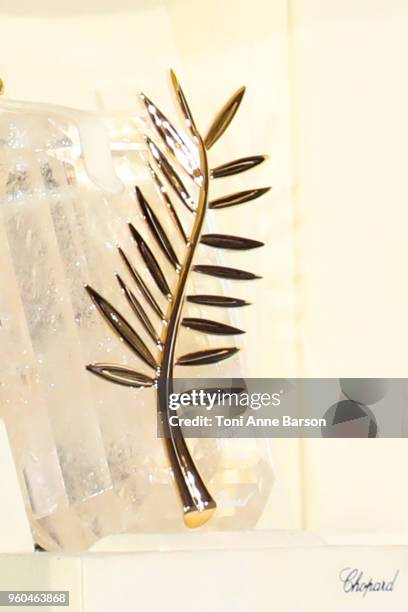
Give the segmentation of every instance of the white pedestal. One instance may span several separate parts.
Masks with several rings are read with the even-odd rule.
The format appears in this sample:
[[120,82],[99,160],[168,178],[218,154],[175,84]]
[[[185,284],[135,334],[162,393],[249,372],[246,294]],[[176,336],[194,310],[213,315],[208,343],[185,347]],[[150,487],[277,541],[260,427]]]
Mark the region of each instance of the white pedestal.
[[[44,553],[20,555],[0,555],[0,590],[70,590],[69,612],[133,612],[137,610],[144,612],[209,612],[247,612],[251,610],[258,612],[343,612],[380,611],[405,612],[408,595],[408,548],[395,546],[329,546],[302,534],[254,533],[214,534],[197,538],[155,535],[139,538],[140,549],[129,552],[90,553],[83,555],[59,555]],[[388,592],[349,593],[344,591],[344,585],[339,576],[346,567],[363,572],[363,580],[388,581],[395,579],[393,590]],[[196,538],[196,548],[191,546]],[[118,548],[125,549],[123,542]]]

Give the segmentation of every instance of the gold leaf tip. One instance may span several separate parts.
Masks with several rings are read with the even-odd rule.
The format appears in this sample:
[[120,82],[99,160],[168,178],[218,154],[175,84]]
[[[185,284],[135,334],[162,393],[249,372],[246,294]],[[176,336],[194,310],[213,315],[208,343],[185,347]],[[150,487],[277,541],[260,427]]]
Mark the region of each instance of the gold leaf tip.
[[205,146],[208,151],[222,135],[225,131],[234,117],[242,101],[246,88],[245,86],[241,86],[228,100],[214,118],[210,127],[204,140]]
[[0,77],[0,95],[3,95],[5,91],[5,87],[4,82]]

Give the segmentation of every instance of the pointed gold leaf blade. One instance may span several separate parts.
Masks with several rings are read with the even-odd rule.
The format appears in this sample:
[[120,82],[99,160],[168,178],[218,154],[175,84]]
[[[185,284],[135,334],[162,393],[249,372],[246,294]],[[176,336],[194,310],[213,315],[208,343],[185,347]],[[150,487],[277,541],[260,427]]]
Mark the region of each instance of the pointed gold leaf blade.
[[181,267],[176,254],[168,237],[159,220],[150,206],[139,187],[136,187],[136,195],[144,217],[149,227],[151,232],[162,252],[178,272]]
[[239,298],[235,298],[221,295],[201,294],[192,294],[194,295],[189,295],[185,298],[188,302],[202,305],[207,306],[215,307],[230,308],[241,307],[251,305],[251,303]]
[[190,366],[197,366],[211,364],[230,358],[238,352],[240,348],[234,347],[224,347],[222,348],[207,349],[187,354],[180,357],[177,362],[177,365]]
[[155,186],[161,197],[164,201],[165,205],[169,212],[185,244],[188,242],[188,238],[181,222],[168,193],[166,189],[156,173],[150,163],[148,163],[148,167],[154,182]]
[[216,167],[217,168],[212,169],[211,174],[213,178],[221,178],[230,176],[245,172],[251,169],[264,162],[268,157],[264,155],[257,155],[253,156],[241,158],[226,163]]
[[142,306],[139,301],[135,295],[118,274],[116,274],[117,280],[130,306],[150,337],[156,344],[160,345],[160,339],[150,320]]
[[241,250],[250,250],[264,246],[264,243],[259,241],[243,237],[224,234],[205,234],[201,236],[200,242],[208,246],[222,249]]
[[192,317],[185,317],[182,321],[182,325],[187,328],[200,332],[209,334],[220,335],[239,335],[245,333],[243,330],[227,324],[212,320],[208,319]]
[[120,255],[126,266],[136,285],[143,296],[149,305],[162,321],[166,319],[165,315],[150,291],[137,271],[130,261],[128,257],[120,247],[118,249]]
[[248,202],[256,199],[260,197],[269,191],[271,187],[266,187],[264,188],[256,188],[248,190],[238,192],[221,197],[215,200],[210,202],[209,207],[211,209],[220,209]]
[[216,277],[221,278],[233,280],[253,280],[262,278],[262,277],[251,272],[247,271],[224,266],[212,265],[204,265],[198,264],[193,267],[194,271],[202,274]]
[[86,289],[92,300],[106,321],[135,354],[153,369],[157,369],[158,365],[155,359],[145,344],[137,333],[126,320],[110,303],[91,287],[87,284]]
[[155,380],[145,375],[127,367],[115,364],[95,363],[97,364],[89,364],[86,369],[96,375],[108,381],[124,386],[138,388],[150,387],[154,385]]
[[191,112],[183,91],[176,75],[174,71],[171,68],[170,74],[172,85],[181,111],[185,119],[187,125],[191,132],[193,136],[197,136],[197,129]]
[[176,129],[162,112],[158,108],[143,92],[140,96],[152,123],[158,134],[170,153],[193,180],[200,186],[202,182],[202,174],[198,162],[198,153],[194,154],[193,144],[185,141],[182,134],[176,130]]
[[154,142],[150,138],[146,136],[146,142],[157,165],[162,172],[164,176],[175,192],[181,201],[191,212],[195,212],[196,208],[196,205],[193,199],[190,195],[180,177],[164,155]]
[[157,286],[165,297],[171,300],[171,291],[164,274],[156,258],[150,248],[136,229],[132,223],[128,223],[132,236],[136,243],[140,253],[151,275]]
[[208,131],[204,141],[206,149],[209,150],[222,135],[230,124],[236,113],[241,103],[245,91],[245,87],[241,87],[226,103],[215,117]]

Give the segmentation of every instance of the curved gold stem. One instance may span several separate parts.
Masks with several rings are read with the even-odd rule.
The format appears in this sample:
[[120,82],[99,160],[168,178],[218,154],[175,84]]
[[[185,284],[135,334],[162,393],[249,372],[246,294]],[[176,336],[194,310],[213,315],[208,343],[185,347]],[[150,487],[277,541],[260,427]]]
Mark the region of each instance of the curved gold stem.
[[[207,157],[204,145],[200,135],[195,133],[200,155],[200,163],[203,176],[203,181],[200,189],[198,207],[191,237],[187,246],[187,252],[177,286],[168,324],[162,357],[161,369],[158,381],[158,410],[161,416],[167,450],[177,486],[183,504],[184,520],[187,526],[192,528],[201,526],[209,520],[215,511],[216,503],[207,489],[190,454],[178,421],[170,427],[169,397],[173,390],[173,374],[176,342],[184,303],[186,286],[196,249],[199,243],[208,203],[209,173]],[[173,414],[173,424],[176,419]]]

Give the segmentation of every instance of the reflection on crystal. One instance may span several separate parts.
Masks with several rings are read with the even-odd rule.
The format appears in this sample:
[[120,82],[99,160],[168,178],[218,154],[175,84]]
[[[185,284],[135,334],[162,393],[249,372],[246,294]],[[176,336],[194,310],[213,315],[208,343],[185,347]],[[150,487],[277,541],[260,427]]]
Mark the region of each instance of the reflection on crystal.
[[[76,127],[63,117],[0,109],[0,256],[3,286],[8,290],[0,292],[0,345],[2,368],[0,382],[0,413],[6,422],[35,538],[45,549],[86,549],[101,537],[121,532],[185,530],[180,505],[162,440],[157,438],[154,389],[135,390],[111,385],[89,374],[83,366],[96,361],[135,367],[135,358],[118,340],[96,312],[83,286],[90,282],[136,326],[138,322],[124,296],[119,292],[115,272],[136,292],[133,282],[116,249],[119,244],[129,255],[151,291],[155,291],[128,231],[127,222],[146,227],[134,197],[134,185],[141,185],[177,251],[181,238],[157,193],[137,151],[119,147],[115,157],[116,168],[127,189],[117,196],[99,191],[85,173]],[[265,440],[188,440],[196,463],[218,503],[217,515],[204,529],[253,527],[265,504],[273,479]],[[198,333],[193,339],[182,329],[178,343],[179,355],[208,348],[208,337]],[[197,276],[190,280],[188,293],[215,293],[223,286],[221,280]],[[205,366],[199,376],[238,376],[236,363]],[[186,304],[185,316],[204,316],[205,310],[197,304]],[[236,315],[221,309],[218,320],[236,326]],[[175,272],[167,260],[158,253],[159,262],[171,279]],[[208,263],[220,264],[219,254],[202,251]],[[139,324],[138,331],[147,343],[149,338]],[[182,221],[184,213],[182,205],[175,205]],[[158,295],[163,310],[167,301]],[[205,231],[215,231],[210,221]],[[138,362],[140,372],[150,373]]]

